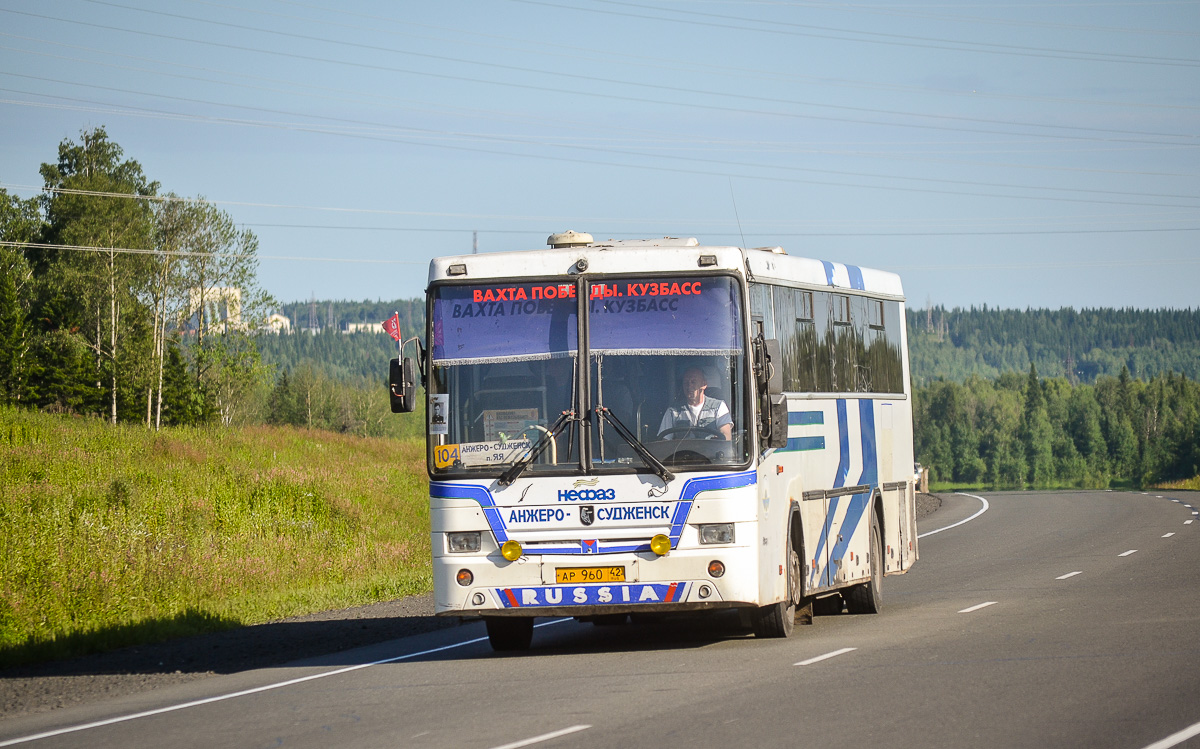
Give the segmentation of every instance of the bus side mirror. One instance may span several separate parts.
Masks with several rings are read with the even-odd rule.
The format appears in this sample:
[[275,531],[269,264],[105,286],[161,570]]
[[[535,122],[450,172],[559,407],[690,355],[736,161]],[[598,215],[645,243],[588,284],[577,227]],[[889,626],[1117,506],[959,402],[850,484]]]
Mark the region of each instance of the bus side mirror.
[[754,359],[753,363],[755,376],[760,392],[775,394],[783,392],[783,361],[780,344],[777,339],[765,339],[760,335],[754,341],[753,349]]
[[768,448],[781,448],[787,445],[788,419],[787,401],[783,391],[783,361],[780,344],[777,339],[766,339],[760,336],[755,340],[754,352],[755,356],[754,367],[760,395],[760,435]]
[[392,413],[410,413],[414,411],[416,406],[415,367],[413,359],[408,357],[389,360],[389,399]]
[[770,432],[766,439],[767,446],[771,448],[785,448],[788,440],[788,412],[786,396],[781,393],[769,394],[770,406]]

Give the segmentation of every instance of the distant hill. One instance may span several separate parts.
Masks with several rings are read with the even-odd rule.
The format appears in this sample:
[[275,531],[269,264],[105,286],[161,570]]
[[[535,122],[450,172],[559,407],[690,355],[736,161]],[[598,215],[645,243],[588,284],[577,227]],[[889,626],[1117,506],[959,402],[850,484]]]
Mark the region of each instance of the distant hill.
[[[380,324],[395,313],[399,312],[401,332],[407,338],[415,334],[424,337],[424,301],[419,299],[384,301],[339,301],[323,300],[285,304],[279,311],[292,322],[292,335],[259,335],[258,346],[264,362],[275,367],[278,372],[293,371],[306,364],[337,381],[354,382],[364,379],[380,382],[386,381],[388,370],[387,360],[396,356],[396,342],[384,333]],[[373,324],[373,331],[345,333],[353,324]],[[410,345],[407,354],[415,353]]]
[[990,379],[1007,372],[1027,373],[1032,362],[1042,377],[1065,377],[1073,382],[1092,383],[1100,375],[1118,376],[1125,366],[1133,377],[1147,379],[1164,372],[1182,373],[1192,380],[1200,379],[1200,310],[1083,309],[1033,310],[990,309],[986,307],[965,310],[936,307],[908,310],[909,347],[914,386],[920,386],[941,378],[960,382],[973,373]]
[[[1200,309],[1174,310],[1101,309],[1019,310],[989,308],[952,309],[936,307],[908,310],[908,332],[914,386],[919,387],[939,379],[962,381],[973,374],[992,379],[1008,372],[1026,374],[1032,361],[1042,377],[1064,377],[1074,382],[1091,383],[1100,375],[1118,376],[1125,366],[1133,377],[1147,379],[1164,372],[1182,373],[1192,380],[1200,379]],[[395,343],[377,327],[376,332],[342,333],[352,324],[378,324],[398,311],[404,335],[424,334],[424,300],[410,299],[386,301],[315,301],[286,303],[280,311],[292,321],[293,335],[260,336],[259,347],[265,361],[283,371],[308,363],[332,378],[347,381],[358,378],[386,379],[386,360],[395,355]],[[294,332],[309,328],[315,322],[315,331],[300,335]]]

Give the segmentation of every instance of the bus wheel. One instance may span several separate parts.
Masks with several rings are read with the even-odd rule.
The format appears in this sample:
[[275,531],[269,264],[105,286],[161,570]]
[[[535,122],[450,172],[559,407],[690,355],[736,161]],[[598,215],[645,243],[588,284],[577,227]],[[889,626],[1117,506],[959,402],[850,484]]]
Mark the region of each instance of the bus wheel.
[[845,595],[848,612],[852,614],[878,614],[882,608],[881,582],[883,577],[883,559],[880,528],[877,514],[872,511],[870,520],[869,563],[870,578],[868,582],[850,588]]
[[489,640],[493,650],[498,652],[515,651],[521,651],[529,649],[532,640],[534,617],[484,617]]
[[800,582],[798,578],[800,562],[798,553],[793,549],[789,538],[787,553],[788,598],[784,601],[759,608],[753,612],[752,625],[756,637],[786,638],[791,636],[795,627],[796,607]]

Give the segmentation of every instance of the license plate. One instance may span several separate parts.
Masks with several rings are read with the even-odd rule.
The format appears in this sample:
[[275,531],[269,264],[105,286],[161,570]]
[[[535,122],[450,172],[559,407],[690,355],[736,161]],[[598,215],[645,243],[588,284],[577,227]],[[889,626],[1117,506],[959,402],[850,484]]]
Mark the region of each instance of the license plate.
[[557,583],[588,583],[621,582],[626,581],[625,570],[624,566],[612,566],[610,567],[559,568],[555,569]]

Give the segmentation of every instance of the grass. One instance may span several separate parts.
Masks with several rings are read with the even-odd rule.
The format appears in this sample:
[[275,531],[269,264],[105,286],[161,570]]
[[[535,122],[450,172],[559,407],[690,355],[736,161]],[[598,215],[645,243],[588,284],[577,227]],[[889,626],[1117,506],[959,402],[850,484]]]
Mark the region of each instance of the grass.
[[1038,485],[1012,486],[993,485],[985,482],[961,482],[931,481],[929,485],[930,493],[949,493],[966,490],[991,491],[1047,490],[1064,489],[1098,489],[1127,487],[1132,484],[1116,479],[1107,480],[1091,480],[1050,482]]
[[430,590],[428,492],[422,443],[283,428],[179,429],[155,433],[138,426],[109,424],[0,407],[0,666],[77,654],[314,611],[400,597]]
[[1151,488],[1166,490],[1187,490],[1200,491],[1200,476],[1187,479],[1182,479],[1158,484],[1154,484]]

